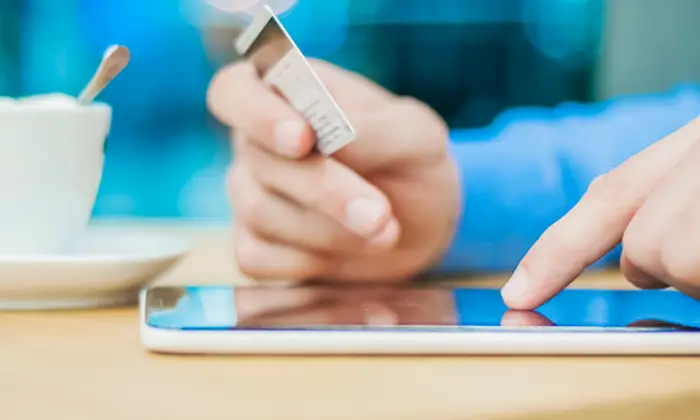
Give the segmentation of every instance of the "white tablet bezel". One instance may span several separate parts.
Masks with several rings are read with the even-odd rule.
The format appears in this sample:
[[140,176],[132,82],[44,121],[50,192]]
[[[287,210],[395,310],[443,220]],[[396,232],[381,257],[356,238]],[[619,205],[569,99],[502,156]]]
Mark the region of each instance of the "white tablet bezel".
[[563,332],[535,330],[479,331],[434,330],[408,331],[399,329],[386,331],[358,330],[184,330],[154,328],[146,323],[145,298],[142,292],[140,300],[140,335],[143,346],[150,351],[162,353],[187,354],[324,355],[591,355],[700,355],[700,332],[686,331],[664,332],[609,332],[601,331]]

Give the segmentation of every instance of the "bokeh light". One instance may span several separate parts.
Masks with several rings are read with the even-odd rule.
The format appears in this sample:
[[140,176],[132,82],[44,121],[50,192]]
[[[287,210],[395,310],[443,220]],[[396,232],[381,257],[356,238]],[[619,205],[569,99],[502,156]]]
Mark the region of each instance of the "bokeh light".
[[266,4],[277,14],[283,13],[291,8],[297,1],[297,0],[228,0],[205,0],[209,5],[227,13],[248,13],[252,11],[257,7]]

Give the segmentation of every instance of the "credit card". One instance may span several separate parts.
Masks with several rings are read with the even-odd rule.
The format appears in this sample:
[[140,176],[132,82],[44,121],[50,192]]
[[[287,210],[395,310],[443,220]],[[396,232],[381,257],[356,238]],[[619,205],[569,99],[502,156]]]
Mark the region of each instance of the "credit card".
[[265,5],[258,8],[250,24],[240,35],[235,42],[235,49],[241,56],[250,61],[260,74],[264,82],[275,90],[291,104],[310,124],[316,134],[316,148],[322,155],[329,156],[355,140],[356,132],[321,80],[282,24],[271,8]]

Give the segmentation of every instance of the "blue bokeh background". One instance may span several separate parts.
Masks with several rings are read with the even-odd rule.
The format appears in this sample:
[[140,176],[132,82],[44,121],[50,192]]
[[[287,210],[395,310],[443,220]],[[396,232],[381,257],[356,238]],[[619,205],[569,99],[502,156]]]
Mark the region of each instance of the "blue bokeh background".
[[[300,0],[281,18],[305,54],[326,59],[362,73],[396,93],[413,95],[433,106],[454,129],[483,127],[508,108],[525,105],[552,106],[565,101],[587,102],[622,93],[662,90],[700,73],[697,25],[684,16],[700,14],[700,2],[689,0],[641,0],[637,1],[565,0]],[[58,91],[76,95],[95,69],[105,48],[119,42],[132,50],[132,64],[100,97],[114,107],[114,121],[109,141],[104,180],[94,211],[96,217],[136,217],[223,220],[230,218],[222,183],[232,154],[225,130],[206,112],[205,93],[209,79],[223,65],[236,59],[230,44],[238,24],[237,20],[210,7],[204,0],[0,0],[0,94],[17,96]],[[670,41],[676,40],[677,50],[659,47]],[[655,39],[647,35],[650,24],[655,25]],[[646,56],[654,55],[660,59],[649,61]]]

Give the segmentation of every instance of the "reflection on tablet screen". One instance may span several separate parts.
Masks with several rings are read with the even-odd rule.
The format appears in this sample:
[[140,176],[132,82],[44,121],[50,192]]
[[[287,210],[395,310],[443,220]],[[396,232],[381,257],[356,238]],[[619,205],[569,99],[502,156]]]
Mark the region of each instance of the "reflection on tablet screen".
[[502,301],[499,290],[438,287],[314,287],[279,288],[215,286],[211,287],[157,288],[150,290],[147,296],[147,321],[152,327],[184,329],[369,329],[468,330],[564,331],[693,331],[700,327],[700,302],[674,291],[622,291],[566,290],[535,311],[525,312],[509,311]]

